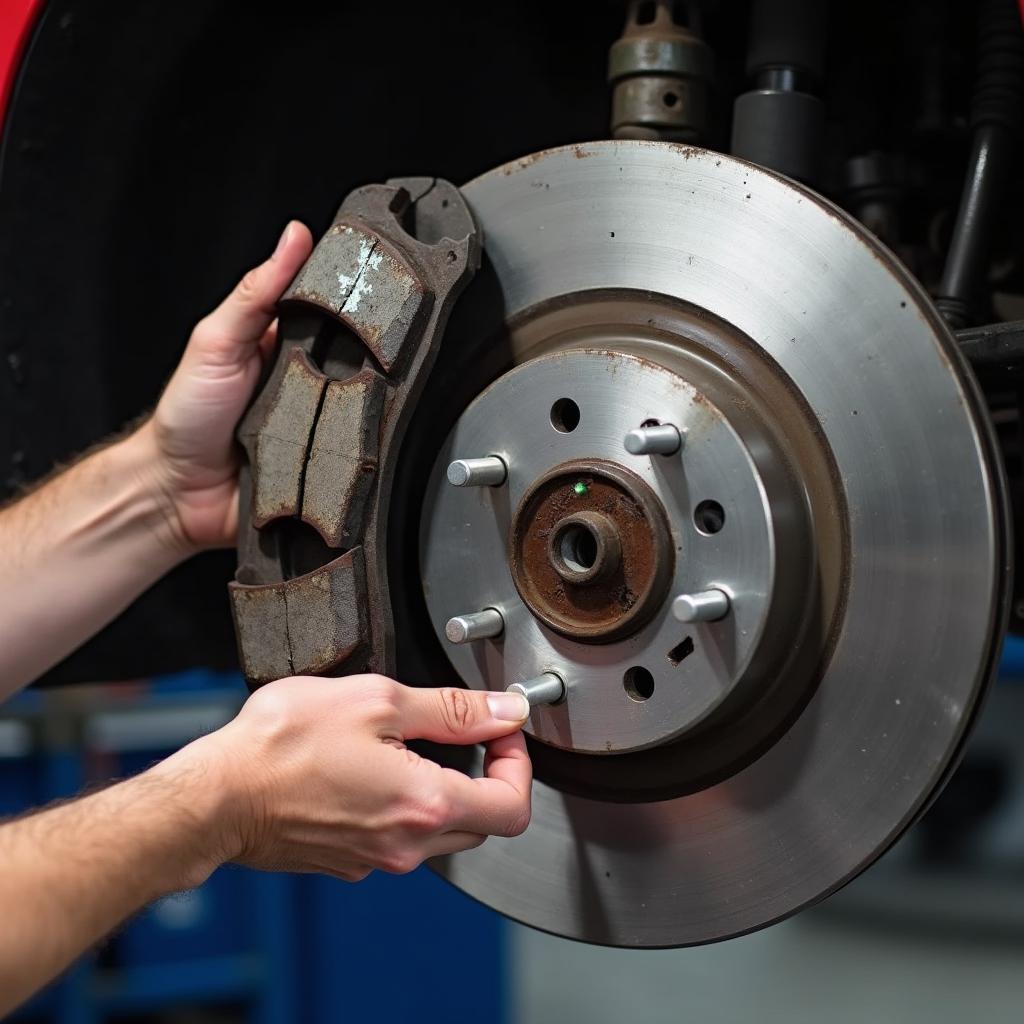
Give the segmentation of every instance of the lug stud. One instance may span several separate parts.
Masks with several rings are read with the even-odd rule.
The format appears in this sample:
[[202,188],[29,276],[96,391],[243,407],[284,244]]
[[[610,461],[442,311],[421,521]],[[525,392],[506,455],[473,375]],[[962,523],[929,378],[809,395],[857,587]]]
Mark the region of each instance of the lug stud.
[[478,612],[455,616],[449,619],[445,627],[446,638],[452,643],[459,645],[483,639],[495,638],[501,635],[504,630],[504,621],[500,612],[491,607]]
[[721,619],[729,612],[730,600],[726,593],[718,589],[711,589],[703,592],[679,595],[672,601],[672,613],[677,620],[688,623],[715,621]]
[[628,432],[624,439],[624,445],[628,453],[635,455],[648,455],[653,454],[670,455],[676,453],[682,447],[682,434],[676,427],[670,424],[643,426]]
[[507,467],[503,460],[495,455],[481,458],[461,459],[451,462],[447,470],[447,478],[450,484],[461,487],[484,486],[498,486],[504,483],[507,477]]
[[552,672],[546,672],[535,678],[522,682],[512,684],[506,688],[506,692],[518,693],[524,696],[532,707],[544,704],[556,704],[565,698],[566,689],[564,681],[556,674]]

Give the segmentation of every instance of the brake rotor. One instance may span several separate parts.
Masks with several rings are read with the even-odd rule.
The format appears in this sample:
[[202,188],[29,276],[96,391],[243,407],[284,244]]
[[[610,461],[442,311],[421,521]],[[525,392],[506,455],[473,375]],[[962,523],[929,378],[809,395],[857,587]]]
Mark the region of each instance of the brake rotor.
[[[618,946],[678,946],[722,939],[761,927],[829,894],[877,858],[919,815],[953,766],[998,654],[1007,580],[1003,489],[981,404],[949,334],[910,274],[861,228],[813,192],[723,155],[664,144],[622,141],[553,150],[495,169],[462,189],[485,239],[485,265],[453,317],[426,398],[420,401],[392,496],[392,553],[405,587],[395,611],[402,678],[460,678],[470,687],[496,690],[548,671],[565,680],[565,700],[535,708],[526,729],[537,774],[532,825],[524,835],[441,860],[434,866],[461,889],[514,919],[567,937]],[[497,637],[454,646],[444,635],[449,617],[487,609],[500,611],[505,631]],[[508,473],[498,486],[454,487],[445,478],[449,461],[500,457]],[[681,446],[672,454],[631,455],[622,442],[629,431],[653,423],[677,428]],[[705,621],[680,622],[670,611],[675,597],[709,592],[725,595],[726,613]],[[457,766],[465,751],[442,755]]]

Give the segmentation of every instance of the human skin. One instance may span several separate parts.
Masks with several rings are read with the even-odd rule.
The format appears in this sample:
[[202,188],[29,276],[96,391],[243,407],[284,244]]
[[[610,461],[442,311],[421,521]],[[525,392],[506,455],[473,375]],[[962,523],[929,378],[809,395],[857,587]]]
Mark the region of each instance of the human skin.
[[[530,710],[522,696],[406,686],[378,675],[341,678],[294,677],[275,681],[251,695],[235,719],[134,778],[0,825],[0,1015],[11,1010],[132,913],[161,895],[200,884],[217,866],[231,860],[266,870],[315,871],[356,882],[375,868],[402,874],[428,858],[476,847],[490,835],[518,836],[530,822],[531,769],[521,730]],[[130,434],[94,452],[0,512],[0,700],[21,688],[86,640],[172,567],[201,550],[234,544],[238,519],[238,456],[233,433],[274,346],[274,305],[312,249],[307,228],[292,221],[270,259],[248,273],[218,309],[199,322],[152,416]],[[473,779],[421,757],[405,745],[414,738],[446,743],[487,743],[483,777]]]

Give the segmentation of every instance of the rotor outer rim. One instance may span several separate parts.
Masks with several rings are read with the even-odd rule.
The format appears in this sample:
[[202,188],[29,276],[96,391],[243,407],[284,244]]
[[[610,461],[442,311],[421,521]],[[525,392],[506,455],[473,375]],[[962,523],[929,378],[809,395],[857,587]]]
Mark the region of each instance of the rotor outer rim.
[[[912,798],[903,799],[904,809],[898,819],[872,825],[872,846],[865,855],[848,853],[844,870],[829,869],[832,858],[827,855],[819,867],[828,877],[827,883],[805,874],[794,881],[793,888],[802,891],[789,894],[789,902],[769,910],[762,905],[756,919],[722,921],[714,928],[705,927],[702,933],[685,934],[678,928],[663,942],[650,935],[640,938],[631,932],[628,925],[589,927],[584,920],[575,937],[618,945],[669,946],[721,939],[749,931],[786,916],[838,888],[880,855],[923,808],[954,764],[998,652],[997,629],[1006,619],[1006,577],[999,572],[1005,567],[1008,548],[1004,486],[989,426],[981,411],[977,390],[958,355],[947,329],[939,321],[921,289],[884,249],[868,238],[841,213],[809,191],[740,162],[701,151],[634,142],[600,144],[575,155],[575,159],[604,158],[608,165],[631,163],[630,171],[639,171],[645,159],[669,173],[673,161],[693,161],[711,178],[709,164],[727,169],[719,176],[735,207],[739,187],[765,188],[772,199],[785,203],[806,203],[808,209],[822,212],[848,230],[836,236],[848,257],[868,267],[862,256],[854,256],[851,238],[860,244],[885,273],[877,280],[878,292],[872,291],[873,300],[893,290],[905,296],[900,305],[918,316],[918,324],[911,324],[907,332],[917,332],[923,326],[948,372],[947,385],[957,394],[967,430],[959,439],[970,438],[970,445],[977,457],[974,475],[983,489],[988,555],[984,561],[992,570],[977,597],[983,604],[982,615],[974,617],[972,626],[982,643],[966,690],[967,704],[950,712],[949,739],[935,764],[921,780],[923,787],[914,783]],[[562,166],[573,157],[571,148],[530,158],[502,168],[466,187],[472,205],[488,182],[527,170],[535,176],[543,170],[537,164],[553,159]],[[478,859],[482,853],[471,853],[441,866],[443,870],[453,871],[465,890],[480,883],[465,884],[472,874],[469,862]],[[572,849],[578,854],[590,849],[592,855],[608,848],[609,835],[599,842],[599,834],[590,837],[577,834]],[[505,902],[499,909],[520,920],[494,885],[497,877],[492,869],[488,891],[491,904]],[[824,222],[816,211],[810,216],[811,226],[823,230]],[[545,921],[535,916],[526,923],[544,929]],[[791,780],[788,796],[801,785],[801,778]],[[486,230],[494,210],[481,217]],[[510,867],[491,858],[495,869]],[[566,935],[565,926],[549,929]],[[561,798],[564,805],[578,798]],[[785,193],[779,189],[780,182],[786,186]],[[854,559],[864,556],[855,551]],[[807,729],[798,723],[801,733]]]

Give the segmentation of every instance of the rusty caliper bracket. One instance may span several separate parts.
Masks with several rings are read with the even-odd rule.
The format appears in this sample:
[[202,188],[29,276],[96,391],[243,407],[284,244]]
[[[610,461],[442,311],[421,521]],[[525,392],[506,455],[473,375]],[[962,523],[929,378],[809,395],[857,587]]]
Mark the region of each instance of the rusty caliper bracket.
[[405,430],[436,356],[450,311],[479,264],[480,249],[473,217],[457,189],[449,181],[409,177],[359,188],[346,197],[331,225],[280,301],[279,353],[268,379],[238,428],[238,436],[247,457],[241,476],[238,572],[229,587],[242,667],[252,687],[292,674],[340,674],[366,670],[394,673],[395,642],[388,586],[387,531],[391,486]]

